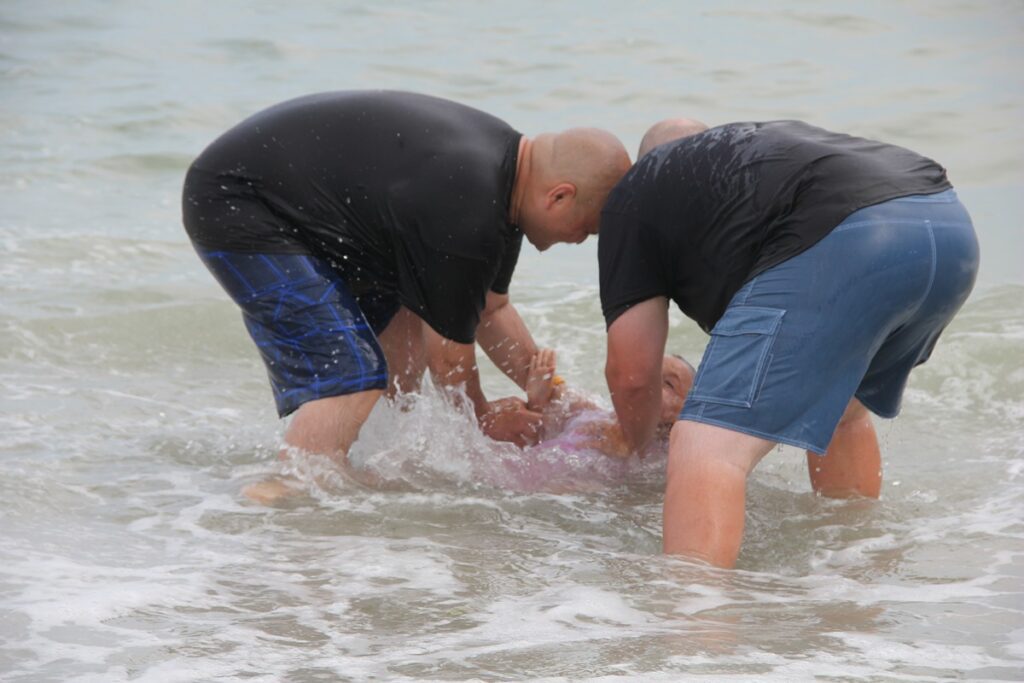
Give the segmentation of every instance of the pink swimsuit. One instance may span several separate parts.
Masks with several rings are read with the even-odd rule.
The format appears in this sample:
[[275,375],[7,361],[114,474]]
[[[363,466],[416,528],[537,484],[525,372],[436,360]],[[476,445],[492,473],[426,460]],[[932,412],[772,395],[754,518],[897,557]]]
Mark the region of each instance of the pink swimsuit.
[[607,410],[586,410],[568,420],[561,433],[521,452],[513,457],[504,457],[494,472],[500,486],[523,492],[577,492],[598,490],[624,482],[629,474],[645,467],[639,458],[621,459],[584,445],[594,437],[586,427],[596,423],[607,423],[611,418]]

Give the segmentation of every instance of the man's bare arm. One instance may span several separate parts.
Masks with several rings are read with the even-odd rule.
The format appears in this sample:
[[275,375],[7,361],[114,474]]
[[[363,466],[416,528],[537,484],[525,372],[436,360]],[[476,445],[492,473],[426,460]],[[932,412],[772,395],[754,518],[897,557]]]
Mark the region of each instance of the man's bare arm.
[[487,411],[487,402],[482,390],[476,360],[474,344],[462,344],[445,338],[425,324],[424,331],[429,369],[436,384],[448,392],[451,400],[457,404],[464,400],[460,393],[448,390],[461,388],[469,401],[474,413],[478,419]]
[[522,446],[536,443],[539,437],[542,415],[528,410],[522,400],[509,398],[488,402],[482,391],[477,364],[474,344],[461,344],[445,338],[425,324],[424,331],[429,368],[434,381],[446,392],[451,400],[457,404],[465,400],[469,401],[483,432],[495,440],[512,442]]
[[608,331],[606,377],[618,420],[627,445],[635,452],[642,450],[654,436],[659,421],[661,402],[661,369],[668,329],[667,298],[656,297],[634,305],[614,321]]
[[537,346],[508,295],[487,292],[486,306],[477,329],[477,340],[481,347],[494,364],[507,376],[525,391],[529,372],[530,361],[538,351]]

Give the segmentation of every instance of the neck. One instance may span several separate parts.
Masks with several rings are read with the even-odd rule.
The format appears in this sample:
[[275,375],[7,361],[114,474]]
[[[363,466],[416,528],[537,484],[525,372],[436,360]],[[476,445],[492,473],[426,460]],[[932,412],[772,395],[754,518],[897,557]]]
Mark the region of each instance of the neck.
[[520,141],[515,174],[509,211],[509,220],[511,224],[519,226],[523,203],[527,194],[527,189],[531,175],[533,141],[523,135]]

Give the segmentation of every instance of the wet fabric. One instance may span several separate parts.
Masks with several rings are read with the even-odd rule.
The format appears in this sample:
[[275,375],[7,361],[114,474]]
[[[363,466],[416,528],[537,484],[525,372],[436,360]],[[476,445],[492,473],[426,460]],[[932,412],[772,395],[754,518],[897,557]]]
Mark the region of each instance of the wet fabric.
[[589,446],[601,432],[602,428],[614,419],[614,414],[604,410],[587,409],[569,419],[558,433],[542,441],[541,445],[546,448],[558,448],[568,454],[574,454],[588,450]]
[[893,418],[898,412],[910,370],[928,359],[939,337],[972,290],[978,267],[978,246],[971,220],[952,190],[937,194],[906,197],[856,211],[814,247],[755,277],[736,293],[724,314],[716,324],[680,418],[716,425],[823,454],[851,397],[856,396],[872,413]]
[[823,130],[796,120],[759,123],[732,123],[659,146],[640,159],[614,189],[603,211],[600,229],[599,254],[602,307],[608,326],[630,306],[658,295],[672,298],[682,311],[708,332],[715,324],[738,289],[752,277],[812,246],[855,210],[901,196],[939,192],[951,188],[943,168],[934,161],[901,147]]
[[385,357],[377,339],[399,308],[397,300],[383,298],[371,293],[357,298],[326,263],[315,257],[299,254],[258,254],[199,250],[200,258],[241,309],[247,330],[258,348],[267,370],[279,415],[288,415],[304,403],[316,399],[387,387],[388,371]]
[[207,147],[191,165],[183,187],[183,221],[192,241],[202,250],[244,253],[313,255],[340,273],[352,294],[394,296],[446,338],[471,344],[488,291],[507,292],[522,242],[522,233],[507,220],[521,134],[491,115],[447,100],[405,92],[348,91],[312,95],[280,103],[239,123]]

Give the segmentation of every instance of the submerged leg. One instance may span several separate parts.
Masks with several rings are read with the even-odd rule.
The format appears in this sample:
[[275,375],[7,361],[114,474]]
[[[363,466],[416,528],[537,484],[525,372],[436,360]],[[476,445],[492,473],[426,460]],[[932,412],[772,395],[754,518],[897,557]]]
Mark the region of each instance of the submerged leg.
[[328,456],[340,464],[346,465],[348,450],[356,439],[363,424],[383,392],[379,389],[345,395],[322,398],[305,403],[295,412],[283,438],[288,449],[296,449],[302,452]]
[[[305,403],[295,412],[285,434],[285,447],[278,453],[281,460],[290,459],[294,453],[323,455],[329,457],[339,465],[345,473],[352,474],[346,455],[358,436],[360,430],[383,391],[372,390],[353,394],[323,398]],[[285,479],[275,477],[247,486],[242,493],[256,502],[267,505],[277,503],[299,491]]]
[[671,434],[663,524],[663,547],[665,553],[683,555],[721,567],[733,567],[738,556],[744,530],[746,478],[762,457],[774,446],[773,442],[712,425],[682,420],[675,424]]

